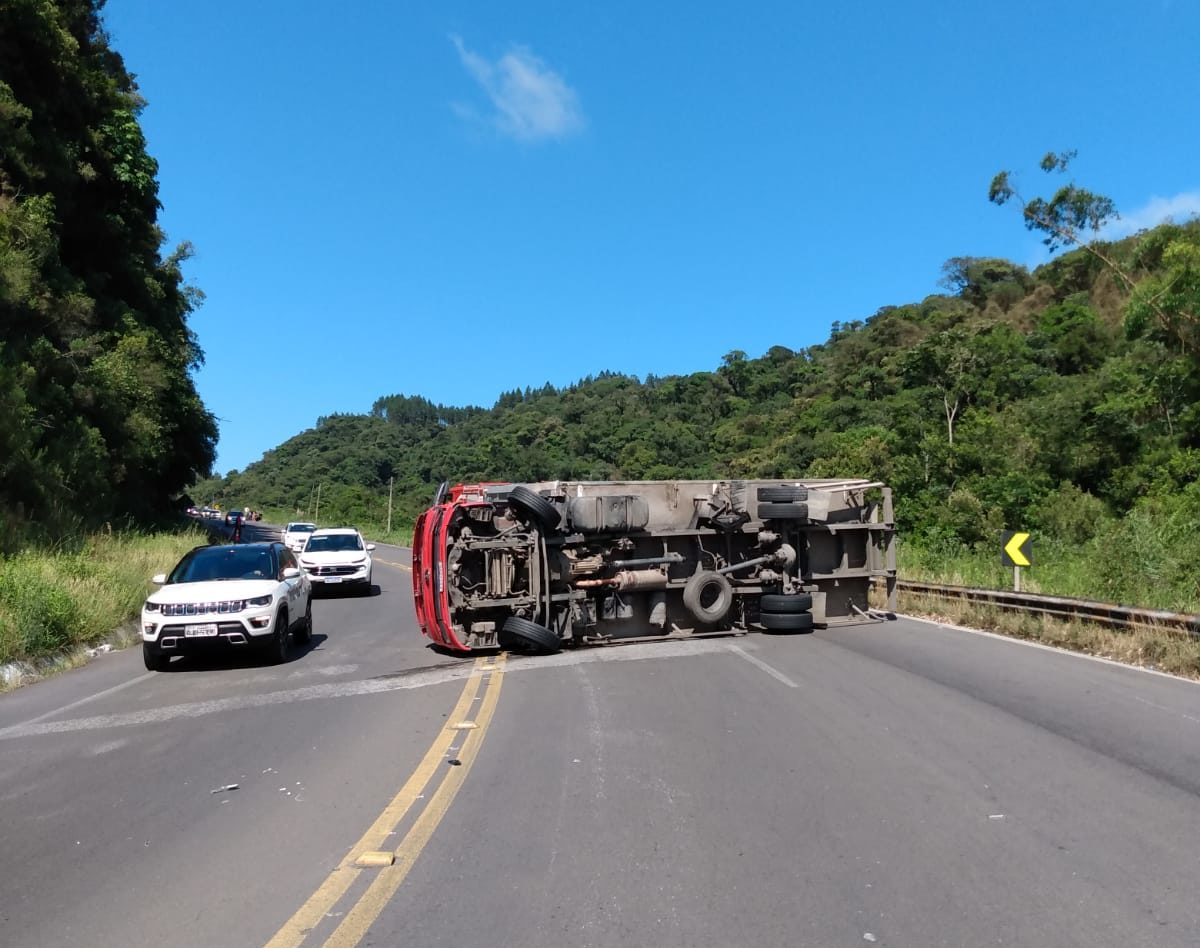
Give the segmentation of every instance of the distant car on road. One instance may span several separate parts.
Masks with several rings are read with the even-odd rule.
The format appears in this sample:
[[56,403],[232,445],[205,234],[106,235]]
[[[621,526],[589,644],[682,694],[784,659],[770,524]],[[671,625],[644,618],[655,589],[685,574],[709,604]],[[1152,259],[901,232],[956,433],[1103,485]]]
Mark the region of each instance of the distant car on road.
[[317,528],[315,524],[310,522],[289,522],[285,527],[282,533],[282,541],[288,548],[297,553],[302,551],[309,537]]
[[192,517],[198,517],[200,514],[199,509],[193,506],[189,506],[186,512],[187,516]]
[[231,510],[225,514],[224,521],[226,526],[234,526],[245,519],[241,510]]
[[299,558],[300,565],[316,587],[344,584],[355,586],[363,594],[369,594],[372,587],[372,560],[371,553],[375,548],[374,544],[365,543],[358,530],[351,527],[339,528],[323,528],[312,531]]
[[260,649],[273,664],[287,660],[290,636],[300,643],[308,642],[312,635],[311,584],[291,552],[279,542],[197,547],[185,554],[169,575],[159,574],[151,580],[161,587],[150,595],[143,606],[141,624],[144,664],[151,671],[166,671],[172,655],[205,651],[217,646]]

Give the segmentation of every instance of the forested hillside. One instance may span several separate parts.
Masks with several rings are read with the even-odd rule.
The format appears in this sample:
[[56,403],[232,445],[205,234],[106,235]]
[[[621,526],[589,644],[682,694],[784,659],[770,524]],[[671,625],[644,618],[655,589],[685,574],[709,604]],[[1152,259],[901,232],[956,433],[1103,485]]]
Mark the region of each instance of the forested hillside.
[[171,498],[210,470],[217,435],[215,422],[198,397],[191,374],[203,357],[186,319],[200,297],[182,278],[186,245],[163,255],[155,161],[148,155],[138,117],[144,103],[120,56],[111,48],[99,18],[103,0],[4,0],[0,5],[0,551],[123,515],[150,517],[168,508]]
[[870,476],[895,486],[902,534],[911,542],[948,548],[993,541],[1001,527],[1021,526],[1068,543],[1083,543],[1138,506],[1188,523],[1200,521],[1200,376],[1190,315],[1200,288],[1200,224],[1192,221],[1113,244],[1071,251],[1032,272],[1002,259],[957,258],[944,265],[946,294],[882,309],[864,321],[834,326],[829,341],[797,352],[779,345],[757,359],[732,351],[714,371],[644,380],[606,372],[563,389],[548,386],[504,393],[491,409],[446,407],[403,394],[379,398],[368,415],[331,415],[241,472],[197,486],[197,498],[310,512],[320,484],[322,519],[382,522],[389,478],[395,477],[398,512],[410,518],[426,505],[438,480],[584,478]]

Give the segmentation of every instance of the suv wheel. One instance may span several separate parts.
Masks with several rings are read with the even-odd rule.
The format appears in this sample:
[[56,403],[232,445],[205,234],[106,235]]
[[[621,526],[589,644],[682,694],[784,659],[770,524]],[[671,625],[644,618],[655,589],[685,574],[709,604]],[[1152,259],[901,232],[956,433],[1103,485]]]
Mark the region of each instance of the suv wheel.
[[147,670],[151,671],[162,672],[167,670],[170,662],[170,656],[154,650],[147,644],[143,642],[143,654],[144,664]]
[[277,617],[275,630],[271,642],[267,645],[268,659],[271,664],[284,664],[288,658],[290,641],[289,636],[289,617],[286,609],[281,609]]

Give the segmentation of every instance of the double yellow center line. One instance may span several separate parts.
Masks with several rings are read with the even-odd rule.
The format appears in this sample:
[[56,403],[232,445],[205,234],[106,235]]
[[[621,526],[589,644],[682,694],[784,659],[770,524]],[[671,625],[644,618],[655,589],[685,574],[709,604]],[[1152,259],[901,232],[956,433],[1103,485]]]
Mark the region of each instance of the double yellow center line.
[[[376,875],[323,945],[349,948],[359,943],[398,889],[436,829],[468,775],[493,716],[499,696],[506,656],[476,658],[475,666],[449,718],[448,727],[438,735],[419,765],[372,825],[312,895],[267,944],[267,948],[298,948],[342,899],[364,871]],[[425,789],[440,771],[445,774],[397,847],[387,855],[394,856],[394,862],[379,869],[366,870],[360,864],[364,855],[379,856],[387,839],[418,800],[423,798]],[[448,766],[450,750],[458,740],[457,766]],[[472,718],[471,710],[482,689],[478,712]]]

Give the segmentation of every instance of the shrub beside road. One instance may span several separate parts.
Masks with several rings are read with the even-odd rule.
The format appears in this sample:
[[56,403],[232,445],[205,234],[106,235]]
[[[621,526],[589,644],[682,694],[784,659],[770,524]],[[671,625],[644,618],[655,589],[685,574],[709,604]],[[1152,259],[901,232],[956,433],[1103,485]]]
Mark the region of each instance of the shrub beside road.
[[96,534],[51,550],[28,549],[0,560],[0,665],[61,654],[102,641],[137,616],[150,586],[151,575],[170,569],[187,549],[207,541],[203,533],[191,527],[177,532],[129,532]]

